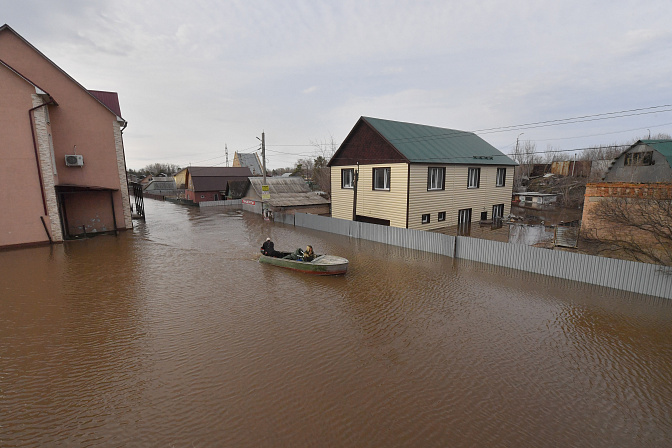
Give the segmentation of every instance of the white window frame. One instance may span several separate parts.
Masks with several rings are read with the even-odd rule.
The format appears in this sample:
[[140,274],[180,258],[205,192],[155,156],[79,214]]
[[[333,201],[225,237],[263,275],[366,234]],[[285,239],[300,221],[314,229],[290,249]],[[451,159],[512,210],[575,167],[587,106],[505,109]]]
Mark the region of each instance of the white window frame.
[[467,188],[472,189],[476,189],[480,187],[480,175],[481,167],[468,167],[468,183]]
[[445,188],[445,167],[428,167],[428,174],[427,191],[444,190]]
[[422,224],[426,224],[430,223],[431,219],[431,214],[427,213],[428,214],[422,214]]
[[[373,190],[384,191],[389,191],[390,187],[391,167],[382,167],[380,168],[373,168]],[[384,172],[383,173],[383,186],[377,186],[378,177],[376,173],[380,171]]]
[[[342,169],[341,172],[341,188],[344,189],[354,189],[354,168],[349,168],[347,169]],[[346,184],[346,173],[349,173],[349,183]]]
[[438,212],[437,222],[445,221],[446,219],[446,212],[444,211],[440,212]]
[[497,168],[496,181],[496,187],[504,187],[506,182],[506,168]]

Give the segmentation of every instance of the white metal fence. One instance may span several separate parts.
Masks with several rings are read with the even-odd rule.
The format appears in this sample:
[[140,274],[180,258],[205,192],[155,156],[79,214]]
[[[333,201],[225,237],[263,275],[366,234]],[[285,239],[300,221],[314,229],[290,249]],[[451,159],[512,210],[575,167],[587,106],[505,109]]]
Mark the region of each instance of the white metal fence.
[[243,200],[237,199],[233,200],[229,200],[209,201],[198,202],[199,207],[225,206],[237,205],[241,205]]
[[298,226],[392,245],[514,269],[638,293],[672,299],[672,270],[655,265],[573,253],[559,250],[552,250],[466,237],[458,237],[423,231],[384,226],[300,213],[289,215],[277,213],[273,216],[275,221]]

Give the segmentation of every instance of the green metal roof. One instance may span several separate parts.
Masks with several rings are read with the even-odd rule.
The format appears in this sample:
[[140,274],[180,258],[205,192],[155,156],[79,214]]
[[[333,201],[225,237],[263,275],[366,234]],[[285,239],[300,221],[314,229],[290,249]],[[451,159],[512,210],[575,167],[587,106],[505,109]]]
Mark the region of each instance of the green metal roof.
[[474,133],[464,131],[367,117],[361,117],[376,130],[412,163],[463,164],[496,165],[517,165],[517,163]]
[[640,142],[646,145],[651,147],[663,155],[666,159],[671,168],[672,166],[672,140],[640,140]]

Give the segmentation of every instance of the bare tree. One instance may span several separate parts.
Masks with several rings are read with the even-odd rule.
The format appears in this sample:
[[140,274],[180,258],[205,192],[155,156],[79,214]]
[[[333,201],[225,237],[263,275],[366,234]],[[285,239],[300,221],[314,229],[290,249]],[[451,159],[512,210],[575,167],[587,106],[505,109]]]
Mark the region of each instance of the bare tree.
[[537,162],[538,158],[536,151],[536,144],[528,140],[526,141],[518,142],[511,155],[513,160],[520,164],[514,169],[514,191],[522,191],[524,185],[527,181],[535,163]]
[[619,197],[613,198],[604,198],[591,207],[589,211],[589,227],[582,229],[582,237],[584,242],[591,244],[598,253],[605,255],[611,255],[617,258],[626,258],[642,262],[651,263],[672,267],[672,195],[668,192],[665,197],[651,198],[644,199]]
[[314,166],[314,160],[307,158],[298,159],[293,170],[292,175],[296,175],[304,177],[306,179],[312,179]]
[[579,157],[579,160],[591,161],[612,160],[616,158],[631,145],[627,144],[621,144],[616,143],[609,145],[605,145],[593,146],[584,150]]
[[311,141],[311,143],[315,149],[315,155],[313,171],[313,180],[320,190],[324,192],[329,196],[331,192],[331,174],[330,169],[327,165],[331,158],[335,153],[338,148],[338,144],[334,140],[333,135],[321,142],[317,141]]
[[174,174],[182,169],[178,165],[167,163],[154,163],[144,167],[140,170],[138,172],[144,175],[149,175],[158,176],[163,174],[169,176]]

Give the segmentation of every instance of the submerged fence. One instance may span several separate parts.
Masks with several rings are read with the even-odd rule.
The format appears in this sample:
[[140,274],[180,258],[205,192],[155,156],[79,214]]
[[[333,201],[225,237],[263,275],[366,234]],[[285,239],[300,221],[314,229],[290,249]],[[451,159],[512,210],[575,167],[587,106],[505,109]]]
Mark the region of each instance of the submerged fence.
[[672,299],[672,270],[657,265],[627,261],[574,253],[458,236],[451,236],[438,233],[391,227],[300,213],[295,215],[275,213],[274,221],[371,241],[509,268],[627,291]]

